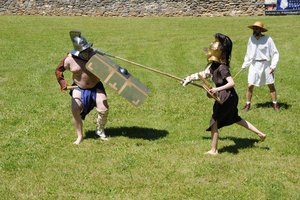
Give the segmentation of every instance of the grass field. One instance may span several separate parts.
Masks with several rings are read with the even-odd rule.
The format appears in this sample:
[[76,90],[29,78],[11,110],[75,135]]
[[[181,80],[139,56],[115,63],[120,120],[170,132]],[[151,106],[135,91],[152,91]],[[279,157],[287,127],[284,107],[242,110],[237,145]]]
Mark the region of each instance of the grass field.
[[[179,199],[300,199],[299,98],[300,36],[300,16],[264,17],[184,18],[108,18],[86,17],[22,17],[0,16],[0,108],[0,199]],[[109,97],[110,113],[107,126],[108,142],[102,142],[94,137],[96,111],[89,114],[85,121],[85,140],[78,146],[72,144],[76,137],[72,122],[69,94],[60,92],[54,73],[55,69],[61,58],[73,48],[68,34],[70,29],[80,29],[85,37],[97,47],[109,53],[182,77],[204,68],[206,59],[202,51],[213,39],[214,33],[219,32],[229,35],[234,42],[231,71],[233,75],[240,70],[251,30],[246,27],[258,20],[264,21],[281,55],[276,78],[279,104],[283,107],[278,114],[269,106],[270,98],[267,87],[254,88],[253,109],[246,113],[240,112],[241,116],[252,123],[268,135],[266,142],[260,143],[257,136],[237,125],[226,127],[220,130],[219,156],[203,155],[210,147],[210,133],[206,131],[212,111],[213,101],[207,98],[203,90],[190,86],[184,88],[176,81],[144,70],[120,61],[116,61],[149,87],[151,94],[142,107],[134,107],[107,86],[106,89]],[[236,89],[240,98],[239,109],[244,105],[247,80],[247,73],[243,72],[236,79]],[[71,73],[65,73],[66,80],[71,84]]]

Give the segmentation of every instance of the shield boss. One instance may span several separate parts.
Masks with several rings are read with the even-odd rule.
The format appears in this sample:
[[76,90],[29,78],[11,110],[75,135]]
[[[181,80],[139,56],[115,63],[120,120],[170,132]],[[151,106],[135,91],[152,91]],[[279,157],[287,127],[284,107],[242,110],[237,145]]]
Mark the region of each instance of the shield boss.
[[140,106],[144,102],[147,97],[149,93],[149,89],[142,83],[137,79],[132,76],[127,70],[121,67],[105,56],[98,54],[94,54],[86,64],[86,68],[103,82],[108,85],[119,94],[135,106]]

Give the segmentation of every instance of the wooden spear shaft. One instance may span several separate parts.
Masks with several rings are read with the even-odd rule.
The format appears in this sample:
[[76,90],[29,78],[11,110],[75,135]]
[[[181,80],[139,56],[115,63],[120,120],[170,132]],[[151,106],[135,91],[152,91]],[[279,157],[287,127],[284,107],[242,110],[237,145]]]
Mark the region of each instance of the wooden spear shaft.
[[242,68],[241,70],[237,72],[233,78],[234,80],[236,78],[238,74],[240,74],[243,70]]
[[[165,72],[160,71],[156,69],[149,67],[146,66],[120,57],[105,53],[105,55],[106,55],[113,58],[121,60],[126,62],[140,67],[159,74],[175,79],[179,81],[183,81],[181,80],[183,79],[178,77]],[[212,88],[209,85],[209,84],[204,78],[202,79],[201,79],[204,83],[206,85],[202,85],[195,83],[189,83],[192,85],[202,88],[214,99],[219,103],[222,104],[222,103],[218,97],[209,91]],[[200,77],[202,78],[201,75]],[[202,80],[204,79],[204,81]]]
[[78,88],[78,86],[74,85],[76,86],[67,86],[66,90],[70,90],[73,89]]

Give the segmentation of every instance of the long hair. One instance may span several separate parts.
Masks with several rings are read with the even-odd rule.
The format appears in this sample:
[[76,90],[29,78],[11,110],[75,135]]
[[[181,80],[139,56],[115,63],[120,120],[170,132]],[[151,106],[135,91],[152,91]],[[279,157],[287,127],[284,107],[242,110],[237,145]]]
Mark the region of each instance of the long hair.
[[219,33],[216,33],[215,36],[216,39],[220,42],[222,50],[222,60],[224,60],[224,64],[225,64],[229,67],[230,67],[230,63],[232,48],[233,45],[231,39],[227,36],[223,34]]

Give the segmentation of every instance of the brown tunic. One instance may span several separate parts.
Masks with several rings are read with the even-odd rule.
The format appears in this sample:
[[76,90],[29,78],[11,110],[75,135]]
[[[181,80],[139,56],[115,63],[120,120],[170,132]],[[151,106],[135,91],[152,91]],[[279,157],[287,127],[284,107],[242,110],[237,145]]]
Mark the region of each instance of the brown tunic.
[[[218,96],[224,104],[220,104],[217,102],[215,102],[213,108],[213,112],[212,117],[210,121],[210,125],[207,131],[211,131],[211,127],[216,121],[218,124],[218,129],[232,124],[238,122],[243,119],[238,115],[238,96],[234,88],[229,89],[218,92]],[[223,85],[227,84],[227,80],[225,79],[230,76],[231,76],[229,69],[229,67],[223,64],[215,63],[214,62],[210,68],[210,72],[212,75],[212,79],[216,86],[217,87],[223,86]]]

